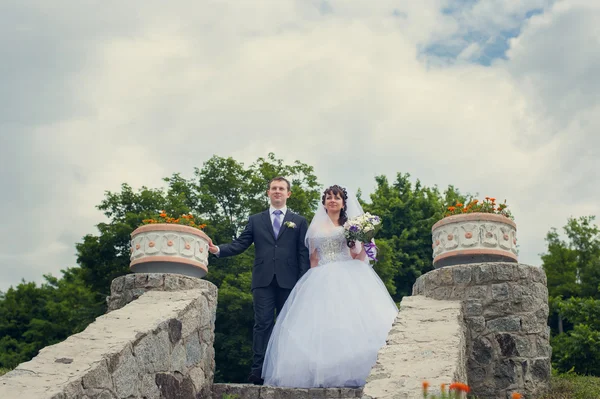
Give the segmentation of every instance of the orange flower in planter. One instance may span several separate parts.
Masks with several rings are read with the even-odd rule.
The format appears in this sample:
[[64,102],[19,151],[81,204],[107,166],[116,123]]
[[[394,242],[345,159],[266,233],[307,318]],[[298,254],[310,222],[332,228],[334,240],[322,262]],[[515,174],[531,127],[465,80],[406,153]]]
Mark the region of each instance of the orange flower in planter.
[[496,199],[492,197],[485,197],[485,200],[481,201],[476,198],[466,202],[466,207],[461,202],[457,202],[455,206],[451,206],[447,207],[443,217],[461,214],[470,213],[488,213],[501,215],[513,220],[511,212],[507,208],[506,200],[500,204],[496,204]]
[[169,217],[165,211],[161,210],[160,214],[157,217],[148,219],[143,219],[142,222],[143,225],[150,224],[162,223],[171,224],[176,224],[188,226],[202,230],[206,227],[206,224],[197,224],[194,219],[196,218],[191,214],[183,215],[177,218]]

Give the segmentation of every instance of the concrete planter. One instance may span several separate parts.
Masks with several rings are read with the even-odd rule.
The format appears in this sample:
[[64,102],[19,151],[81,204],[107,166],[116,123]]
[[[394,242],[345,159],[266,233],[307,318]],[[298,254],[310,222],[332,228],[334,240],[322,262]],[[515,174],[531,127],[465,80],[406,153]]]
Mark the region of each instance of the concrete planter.
[[517,251],[516,224],[505,216],[487,213],[469,213],[450,216],[438,221],[432,228],[433,263],[435,268],[460,264],[503,261],[518,262]]
[[161,223],[144,225],[138,228],[132,233],[130,270],[137,273],[174,273],[199,278],[204,277],[208,271],[208,236],[199,229],[182,225]]

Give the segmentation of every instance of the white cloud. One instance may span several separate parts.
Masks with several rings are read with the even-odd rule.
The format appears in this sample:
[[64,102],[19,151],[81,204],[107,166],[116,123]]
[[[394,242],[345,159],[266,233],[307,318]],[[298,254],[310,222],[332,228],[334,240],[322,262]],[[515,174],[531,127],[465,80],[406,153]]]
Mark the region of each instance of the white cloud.
[[[77,8],[56,5],[41,12],[14,5],[12,9],[15,30],[3,29],[21,40],[20,54],[15,43],[0,43],[0,49],[12,48],[11,73],[0,75],[0,82],[22,82],[11,89],[20,95],[12,114],[0,114],[0,138],[15,149],[2,148],[2,159],[19,168],[1,171],[0,182],[17,187],[18,193],[0,198],[0,207],[10,207],[12,215],[0,229],[0,238],[11,247],[0,252],[0,290],[24,277],[29,281],[74,264],[74,244],[104,217],[94,208],[102,199],[105,190],[118,190],[121,183],[159,187],[162,178],[178,171],[187,176],[215,153],[249,163],[271,151],[290,162],[297,159],[314,166],[322,184],[340,183],[369,192],[374,186],[374,175],[387,174],[392,181],[397,172],[407,172],[427,185],[454,185],[463,190],[507,199],[518,221],[522,261],[537,264],[547,229],[564,225],[569,215],[598,214],[598,186],[590,183],[598,162],[595,133],[600,125],[597,99],[599,55],[598,8],[583,2],[488,2],[450,14],[441,12],[449,2],[352,1],[279,1],[180,2],[166,10],[156,2],[94,7],[90,3]],[[422,51],[433,44],[464,40],[464,32],[479,30],[491,35],[516,27],[521,29],[504,59],[487,67],[467,62],[483,50],[476,42],[450,65]],[[45,37],[44,47],[60,49],[49,56],[53,69],[31,67],[24,55],[44,51],[32,38]],[[28,74],[47,88],[61,87],[60,96],[48,94],[36,98],[36,89],[23,86]],[[543,8],[543,13],[523,22],[531,8]],[[358,151],[365,161],[350,160]],[[0,94],[0,103],[10,102],[9,96]]]

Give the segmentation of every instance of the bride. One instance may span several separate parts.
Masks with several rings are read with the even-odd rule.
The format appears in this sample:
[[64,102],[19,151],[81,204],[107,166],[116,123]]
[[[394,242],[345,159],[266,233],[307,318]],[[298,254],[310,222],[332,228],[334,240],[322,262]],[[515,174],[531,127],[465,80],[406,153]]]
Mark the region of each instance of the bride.
[[369,264],[364,248],[359,242],[351,251],[347,244],[343,226],[346,220],[361,215],[363,211],[356,198],[348,195],[347,190],[335,184],[325,190],[319,207],[307,231],[306,242],[310,254],[311,268],[296,284],[278,317],[267,347],[262,375],[266,385],[303,388],[320,387],[362,387],[377,358],[378,351],[384,344],[398,310],[380,278]]

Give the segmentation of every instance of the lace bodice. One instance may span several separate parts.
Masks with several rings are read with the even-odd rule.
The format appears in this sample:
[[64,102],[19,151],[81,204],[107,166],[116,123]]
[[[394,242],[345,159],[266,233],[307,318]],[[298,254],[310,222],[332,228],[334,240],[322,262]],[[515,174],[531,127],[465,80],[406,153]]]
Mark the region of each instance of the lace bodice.
[[319,261],[317,265],[321,266],[330,262],[351,260],[352,258],[344,234],[343,226],[339,226],[328,232],[324,232],[316,236],[312,239],[311,246],[316,249]]

